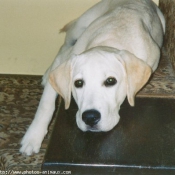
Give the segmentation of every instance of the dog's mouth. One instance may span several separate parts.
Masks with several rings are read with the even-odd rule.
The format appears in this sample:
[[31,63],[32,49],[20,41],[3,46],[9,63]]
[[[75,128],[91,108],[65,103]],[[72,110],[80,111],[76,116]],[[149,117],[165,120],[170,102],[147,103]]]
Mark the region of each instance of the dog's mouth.
[[97,125],[94,126],[90,127],[92,126],[87,126],[87,129],[86,127],[87,131],[92,132],[100,132],[101,131]]

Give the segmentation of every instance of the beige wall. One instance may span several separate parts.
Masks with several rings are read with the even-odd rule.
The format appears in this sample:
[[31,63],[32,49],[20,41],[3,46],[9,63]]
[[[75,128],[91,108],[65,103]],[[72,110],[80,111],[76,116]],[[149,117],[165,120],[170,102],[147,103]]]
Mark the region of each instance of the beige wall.
[[158,5],[159,5],[159,0],[152,0]]
[[51,63],[55,57],[58,51],[64,40],[65,34],[59,34],[59,29],[63,27],[69,21],[76,18],[92,5],[100,1],[101,0],[0,0],[0,73],[9,74],[25,74],[42,75]]

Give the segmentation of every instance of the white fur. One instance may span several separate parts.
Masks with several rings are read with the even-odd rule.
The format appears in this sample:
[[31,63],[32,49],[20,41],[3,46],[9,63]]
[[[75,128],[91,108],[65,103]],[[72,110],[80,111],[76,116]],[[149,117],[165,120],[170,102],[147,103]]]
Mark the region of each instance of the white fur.
[[[65,26],[62,30],[67,32],[66,39],[55,60],[43,77],[44,91],[34,119],[23,139],[21,143],[22,145],[20,152],[30,155],[33,153],[38,153],[44,137],[47,132],[47,128],[53,114],[55,107],[55,101],[58,92],[64,98],[65,102],[65,107],[69,108],[71,91],[79,108],[76,117],[78,127],[84,131],[90,130],[93,131],[110,131],[118,122],[120,117],[118,113],[120,107],[127,95],[129,103],[133,106],[135,94],[139,91],[148,80],[151,72],[155,71],[158,65],[160,54],[160,50],[163,40],[163,34],[165,31],[165,20],[162,14],[155,4],[150,0],[102,0],[77,19]],[[82,120],[82,113],[90,109],[97,109],[101,114],[101,119],[98,124],[94,127],[87,126]],[[104,81],[109,77],[115,77],[117,80],[117,85],[110,87],[104,87]],[[85,84],[82,88],[76,89],[73,82],[78,79],[83,79]],[[50,75],[50,82],[48,80]]]

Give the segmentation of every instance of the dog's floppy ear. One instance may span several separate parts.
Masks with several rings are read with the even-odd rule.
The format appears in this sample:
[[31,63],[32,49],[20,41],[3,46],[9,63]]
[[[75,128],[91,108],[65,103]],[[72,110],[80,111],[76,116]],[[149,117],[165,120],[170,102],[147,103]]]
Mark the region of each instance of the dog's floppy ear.
[[123,65],[125,69],[126,73],[127,85],[127,97],[130,105],[133,106],[135,102],[134,101],[136,93],[144,86],[149,79],[152,72],[152,70],[150,66],[140,59],[136,57],[136,56],[131,53],[127,51],[120,51],[119,54],[120,56],[119,60]]
[[72,84],[71,67],[71,60],[69,60],[65,62],[58,66],[55,70],[51,71],[49,78],[49,81],[52,86],[58,94],[60,94],[63,98],[65,102],[65,109],[68,109],[70,104],[71,98],[71,88]]

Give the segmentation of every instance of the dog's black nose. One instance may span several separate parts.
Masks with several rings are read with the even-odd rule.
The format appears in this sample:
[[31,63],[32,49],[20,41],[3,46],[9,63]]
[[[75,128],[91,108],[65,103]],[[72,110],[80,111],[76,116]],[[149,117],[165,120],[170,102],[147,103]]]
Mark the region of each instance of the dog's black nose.
[[88,125],[92,127],[93,126],[97,124],[100,120],[101,118],[101,114],[96,110],[88,110],[84,112],[83,111],[82,117],[83,121]]

